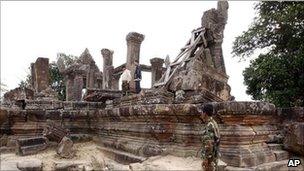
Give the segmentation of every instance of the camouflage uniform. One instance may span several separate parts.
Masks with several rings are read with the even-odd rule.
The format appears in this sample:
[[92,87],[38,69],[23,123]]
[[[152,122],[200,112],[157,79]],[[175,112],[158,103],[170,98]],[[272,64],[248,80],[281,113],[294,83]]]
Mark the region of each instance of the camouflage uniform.
[[202,140],[202,146],[201,157],[203,161],[202,165],[206,171],[215,171],[217,167],[217,165],[219,154],[219,141],[220,137],[218,125],[212,117],[210,117],[207,122],[206,126],[203,131]]

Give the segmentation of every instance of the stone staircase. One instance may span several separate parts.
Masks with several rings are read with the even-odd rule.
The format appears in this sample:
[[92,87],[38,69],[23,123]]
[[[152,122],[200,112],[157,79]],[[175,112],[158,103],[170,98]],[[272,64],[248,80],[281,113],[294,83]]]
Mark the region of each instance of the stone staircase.
[[283,150],[283,144],[270,143],[269,145],[268,143],[268,146],[275,155],[276,159],[276,161],[280,161],[284,160],[289,159],[290,155],[289,154],[286,150]]
[[268,143],[270,144],[267,144],[270,150],[274,153],[276,160],[277,161],[272,162],[264,163],[254,167],[248,168],[235,167],[229,166],[223,167],[219,166],[219,171],[303,171],[304,169],[304,165],[302,164],[298,166],[299,167],[287,167],[288,162],[290,158],[299,158],[303,164],[304,160],[303,156],[302,158],[301,158],[293,156],[287,151],[283,149],[283,144],[272,143]]

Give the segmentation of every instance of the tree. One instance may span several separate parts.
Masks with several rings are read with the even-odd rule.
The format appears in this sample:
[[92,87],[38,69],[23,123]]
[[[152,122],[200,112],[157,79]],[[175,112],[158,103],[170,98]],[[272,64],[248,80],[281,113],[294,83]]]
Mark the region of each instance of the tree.
[[252,95],[253,99],[269,101],[280,107],[300,106],[304,106],[304,32],[304,2],[288,2],[264,1],[256,4],[255,9],[257,11],[257,15],[249,29],[236,38],[233,44],[233,54],[241,58],[245,59],[251,56],[258,49],[266,51],[267,52],[262,53],[255,59],[251,60],[250,66],[243,71],[244,81],[245,85],[247,85],[247,93]]
[[[66,95],[66,88],[65,84],[64,77],[61,72],[63,70],[66,68],[67,68],[72,64],[79,58],[77,57],[72,55],[68,55],[61,53],[58,55],[57,62],[54,62],[50,63],[49,67],[49,71],[50,75],[49,76],[50,80],[49,84],[53,90],[54,89],[57,92],[59,101],[60,100],[63,100],[64,102]],[[19,87],[29,88],[31,84],[31,76],[29,73],[24,81],[23,79],[19,84]]]
[[21,81],[18,85],[20,88],[29,88],[31,84],[31,80],[32,78],[30,74],[29,73],[26,77],[26,79]]
[[52,88],[53,89],[57,92],[59,101],[60,100],[65,100],[66,91],[65,88],[66,88],[63,75],[59,72],[58,66],[54,61],[52,64],[51,62],[49,66],[50,80],[50,84]]
[[50,80],[50,84],[52,88],[56,91],[58,95],[58,99],[64,101],[66,98],[66,88],[65,84],[64,77],[61,73],[65,68],[67,68],[75,62],[78,58],[78,57],[71,55],[67,55],[63,53],[58,54],[57,63],[54,62],[49,65]]

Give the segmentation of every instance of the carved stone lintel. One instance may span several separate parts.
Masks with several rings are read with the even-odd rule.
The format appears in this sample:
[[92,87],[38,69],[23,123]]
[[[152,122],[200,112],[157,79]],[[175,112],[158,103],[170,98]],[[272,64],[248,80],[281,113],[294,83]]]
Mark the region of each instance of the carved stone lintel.
[[103,57],[103,63],[104,61],[103,65],[110,66],[112,65],[113,55],[114,51],[107,49],[105,49],[105,48],[101,50],[101,53]]

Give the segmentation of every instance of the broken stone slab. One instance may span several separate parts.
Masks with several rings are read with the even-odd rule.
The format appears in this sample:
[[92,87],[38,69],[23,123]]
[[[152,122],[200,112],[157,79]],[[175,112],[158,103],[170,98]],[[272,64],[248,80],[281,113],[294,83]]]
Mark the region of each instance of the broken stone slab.
[[62,140],[62,138],[68,135],[69,135],[69,131],[61,126],[62,125],[57,124],[53,121],[49,120],[47,120],[47,123],[43,131],[43,135],[49,139],[50,141],[54,141],[58,143]]
[[65,158],[73,158],[75,154],[75,151],[73,149],[73,141],[69,138],[65,136],[65,138],[64,136],[58,146],[57,153],[60,157]]
[[38,159],[32,159],[30,160],[20,161],[16,164],[18,169],[20,169],[22,171],[42,171],[42,161]]
[[16,140],[17,147],[16,152],[18,154],[23,156],[24,155],[28,155],[35,154],[47,148],[48,144],[48,142],[47,138],[43,137],[31,137],[29,138],[20,138]]

